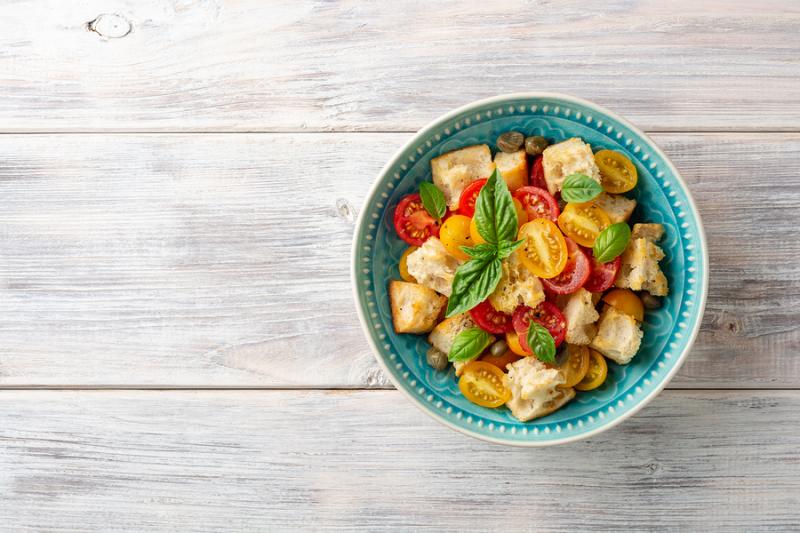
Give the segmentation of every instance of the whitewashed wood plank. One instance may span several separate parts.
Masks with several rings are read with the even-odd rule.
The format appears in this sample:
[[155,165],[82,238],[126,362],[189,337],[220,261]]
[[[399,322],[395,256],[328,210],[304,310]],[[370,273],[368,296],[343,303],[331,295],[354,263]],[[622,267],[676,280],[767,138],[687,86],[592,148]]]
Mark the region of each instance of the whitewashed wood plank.
[[[357,324],[349,283],[349,251],[353,225],[337,211],[337,204],[359,206],[384,160],[407,138],[407,134],[353,134],[161,135],[0,135],[0,317],[0,386],[359,387],[388,386]],[[655,136],[689,180],[705,220],[710,246],[712,288],[699,340],[673,387],[797,387],[800,383],[800,242],[793,237],[800,222],[800,134],[663,134]]]
[[0,393],[0,522],[6,531],[175,531],[376,530],[455,531],[520,530],[553,531],[788,531],[800,524],[799,391],[666,391],[634,418],[589,441],[540,450],[507,448],[476,441],[437,424],[395,391],[326,392],[312,391],[140,392],[4,391]]
[[437,115],[473,100],[502,93],[532,90],[560,91],[585,97],[616,110],[644,128],[663,130],[797,129],[800,108],[800,4],[787,0],[713,2],[642,0],[519,2],[512,0],[476,2],[406,0],[393,2],[262,0],[219,1],[91,0],[75,3],[21,0],[0,5],[0,131],[211,131],[334,129],[415,130]]

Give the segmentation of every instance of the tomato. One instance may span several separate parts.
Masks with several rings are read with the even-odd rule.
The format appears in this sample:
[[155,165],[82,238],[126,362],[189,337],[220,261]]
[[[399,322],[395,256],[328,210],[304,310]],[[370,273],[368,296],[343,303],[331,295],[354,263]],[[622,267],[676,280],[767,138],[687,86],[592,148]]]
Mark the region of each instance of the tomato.
[[482,361],[471,361],[464,367],[458,383],[460,391],[470,401],[483,407],[496,408],[506,403],[511,397],[511,392],[504,383],[504,372],[495,365]]
[[428,213],[424,208],[419,194],[415,193],[403,197],[396,207],[394,215],[394,224],[396,232],[401,239],[413,246],[421,246],[430,236],[439,236],[439,227],[437,221],[432,217]]
[[532,221],[537,218],[545,218],[553,222],[557,221],[560,211],[556,199],[544,189],[530,186],[518,188],[513,194],[513,197],[521,203],[527,215],[527,219]]
[[562,272],[553,278],[540,280],[544,287],[548,292],[556,294],[570,294],[576,291],[585,284],[591,272],[590,262],[585,252],[570,239],[565,237],[569,256],[566,264]]
[[590,292],[600,293],[610,288],[614,283],[621,265],[621,256],[616,257],[614,260],[606,263],[600,263],[594,258],[591,251],[586,252],[590,259],[591,267],[591,273],[583,287]]
[[544,178],[543,163],[543,156],[538,156],[535,160],[531,168],[530,181],[530,185],[534,187],[540,188],[546,190],[548,189],[546,182]]
[[480,234],[477,228],[476,218],[472,218],[470,224],[470,229],[469,227],[471,237],[473,242],[473,246],[486,243],[486,242]]
[[601,177],[601,184],[606,192],[618,194],[629,191],[636,186],[638,179],[638,174],[636,169],[632,162],[625,156],[621,153],[609,150],[601,150],[595,154],[595,161],[600,171]]
[[559,358],[557,367],[565,379],[565,383],[559,386],[561,388],[569,388],[574,386],[583,380],[589,368],[590,362],[590,355],[589,350],[586,346],[568,345],[565,353]]
[[528,218],[527,213],[522,204],[518,199],[512,197],[512,201],[517,215],[518,225],[520,227],[528,222]]
[[579,383],[575,385],[575,389],[582,391],[587,391],[595,389],[602,385],[606,380],[608,368],[605,358],[599,353],[593,349],[589,349],[590,357],[589,367],[585,376]]
[[521,356],[526,356],[531,355],[531,351],[526,349],[522,347],[519,337],[516,332],[506,332],[506,341],[508,345],[510,350],[515,354]]
[[496,310],[487,299],[470,310],[469,313],[472,318],[480,328],[490,333],[497,334],[501,334],[513,330],[511,323],[511,316]]
[[453,215],[446,220],[443,224],[440,231],[440,240],[450,254],[459,259],[464,260],[468,260],[469,256],[460,249],[460,246],[464,246],[471,247],[475,245],[470,234],[470,218],[462,215]]
[[504,371],[506,370],[507,365],[523,358],[511,350],[507,350],[505,353],[499,356],[495,356],[490,354],[486,354],[479,358],[479,361],[487,362],[495,366]]
[[558,308],[552,303],[544,301],[535,308],[531,308],[521,304],[515,311],[512,318],[512,324],[515,331],[519,337],[519,342],[522,348],[529,353],[531,352],[530,348],[527,343],[527,334],[531,320],[545,327],[554,339],[556,348],[563,342],[566,332],[567,326],[566,319]]
[[565,267],[568,257],[568,251],[564,237],[554,223],[544,218],[538,218],[523,225],[519,231],[518,238],[526,240],[518,250],[519,257],[526,268],[535,275],[541,278],[551,278],[557,276]]
[[476,180],[467,185],[463,191],[460,197],[457,213],[469,217],[473,217],[474,215],[477,198],[481,190],[488,179],[485,178]]
[[409,255],[419,248],[415,246],[409,246],[402,255],[399,262],[399,271],[401,278],[405,281],[415,283],[418,281],[408,272],[407,263],[407,259]]
[[632,291],[628,289],[614,289],[603,296],[602,300],[615,308],[619,311],[628,315],[636,319],[637,321],[642,322],[644,318],[644,307],[641,299]]
[[590,201],[585,203],[568,203],[564,210],[558,218],[558,225],[565,235],[569,237],[579,244],[583,246],[591,248],[600,232],[611,224],[609,217],[600,207]]

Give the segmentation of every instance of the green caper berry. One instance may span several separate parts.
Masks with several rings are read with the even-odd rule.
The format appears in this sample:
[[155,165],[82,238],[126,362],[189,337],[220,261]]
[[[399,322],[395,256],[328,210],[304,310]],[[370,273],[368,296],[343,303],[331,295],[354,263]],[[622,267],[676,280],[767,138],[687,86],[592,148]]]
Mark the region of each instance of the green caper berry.
[[514,131],[506,132],[500,135],[497,140],[497,146],[500,151],[508,153],[512,153],[520,150],[524,142],[525,138],[522,133]]
[[432,367],[437,370],[443,370],[447,367],[448,361],[447,355],[442,352],[434,347],[431,347],[426,354],[426,360],[428,364]]
[[508,346],[506,341],[501,339],[493,343],[490,348],[490,354],[497,357],[501,356],[507,352]]
[[530,136],[525,139],[525,149],[527,154],[533,156],[541,155],[543,153],[544,149],[548,147],[549,143],[547,139],[541,136]]
[[662,299],[647,292],[642,291],[638,294],[645,308],[649,310],[653,310],[661,308],[663,304]]

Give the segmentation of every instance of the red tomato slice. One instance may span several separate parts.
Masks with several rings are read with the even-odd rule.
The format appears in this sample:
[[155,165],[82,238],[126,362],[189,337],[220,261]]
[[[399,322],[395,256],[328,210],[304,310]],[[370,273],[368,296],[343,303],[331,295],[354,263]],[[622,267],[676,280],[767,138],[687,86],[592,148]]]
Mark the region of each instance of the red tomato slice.
[[541,188],[530,186],[526,186],[518,189],[513,193],[513,197],[520,201],[528,216],[528,222],[538,218],[544,218],[556,223],[560,212],[558,204],[554,197],[546,190]]
[[552,303],[546,301],[539,304],[536,308],[531,308],[522,304],[516,309],[512,318],[512,324],[515,331],[519,337],[520,345],[527,351],[532,351],[527,343],[527,334],[531,320],[545,327],[550,333],[554,340],[556,348],[562,343],[565,337],[567,325],[566,319],[558,308]]
[[621,265],[621,256],[616,257],[614,260],[606,263],[599,263],[593,256],[591,250],[586,253],[590,256],[591,269],[591,273],[584,285],[585,289],[591,292],[598,293],[602,292],[612,287],[615,281]]
[[469,311],[469,313],[472,318],[480,328],[490,333],[497,334],[502,334],[508,332],[513,331],[511,316],[496,310],[487,299]]
[[548,189],[546,182],[544,178],[543,163],[543,156],[537,156],[532,166],[531,165],[530,184],[531,186],[539,188],[546,190]]
[[585,284],[591,273],[591,268],[589,259],[584,251],[573,241],[565,236],[568,252],[568,259],[564,268],[560,274],[553,278],[545,279],[540,279],[546,291],[556,294],[570,294],[576,291]]
[[459,204],[457,211],[458,213],[469,217],[473,217],[475,210],[476,201],[481,189],[488,179],[478,179],[469,184],[462,192],[460,197]]
[[437,222],[425,209],[423,205],[419,194],[415,193],[403,197],[396,207],[394,215],[394,223],[395,229],[399,237],[409,244],[415,246],[421,246],[430,236],[439,236],[439,226]]

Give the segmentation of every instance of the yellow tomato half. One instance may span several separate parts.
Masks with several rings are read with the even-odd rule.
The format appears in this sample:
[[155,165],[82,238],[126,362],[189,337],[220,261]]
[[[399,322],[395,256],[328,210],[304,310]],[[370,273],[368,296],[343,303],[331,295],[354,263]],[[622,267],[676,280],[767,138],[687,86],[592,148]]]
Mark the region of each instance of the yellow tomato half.
[[464,246],[471,247],[475,245],[470,234],[470,227],[471,219],[463,215],[453,215],[445,221],[441,227],[439,238],[449,253],[455,257],[462,260],[468,260],[469,256],[460,249],[460,246]]
[[635,318],[637,321],[642,322],[644,318],[644,307],[640,298],[632,291],[628,289],[613,289],[603,296],[602,300],[615,308],[619,311]]
[[584,203],[568,203],[558,218],[558,225],[565,235],[580,245],[592,248],[596,238],[603,230],[611,224],[609,217],[600,207],[591,202]]
[[409,255],[419,248],[415,246],[409,246],[402,255],[399,262],[399,272],[401,277],[404,281],[409,282],[415,283],[418,281],[408,272],[407,263],[407,259]]
[[525,243],[517,251],[523,264],[536,276],[543,278],[552,278],[561,273],[565,266],[568,258],[568,252],[565,239],[555,224],[549,220],[542,218],[538,218],[525,224],[520,228],[518,238],[525,239]]
[[488,408],[496,408],[506,403],[511,397],[511,392],[504,383],[504,372],[494,365],[483,361],[472,361],[465,366],[458,383],[460,391],[469,401]]
[[526,351],[521,345],[519,339],[518,334],[514,332],[506,332],[506,341],[508,345],[510,350],[515,354],[522,356],[527,356],[532,355],[531,352]]
[[513,203],[517,214],[518,222],[518,226],[521,227],[528,222],[528,218],[527,213],[519,200],[515,198],[512,198]]
[[608,367],[605,359],[602,355],[593,349],[589,349],[590,357],[589,368],[584,378],[579,383],[575,385],[575,389],[582,391],[588,391],[596,389],[603,384],[607,376]]
[[559,386],[562,388],[568,388],[573,387],[583,380],[588,371],[590,363],[590,355],[589,350],[586,346],[568,345],[566,353],[560,360],[558,366],[559,370],[565,378],[565,383]]
[[473,217],[470,223],[470,235],[473,241],[473,246],[480,244],[486,243],[486,242],[479,233],[477,227],[475,218]]
[[629,191],[636,186],[638,179],[638,174],[636,169],[632,162],[625,156],[621,153],[609,150],[601,150],[595,154],[595,161],[601,173],[601,185],[606,192],[618,194]]

